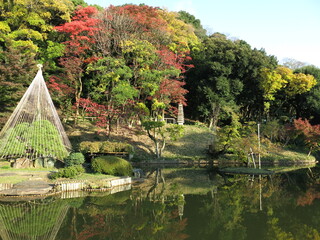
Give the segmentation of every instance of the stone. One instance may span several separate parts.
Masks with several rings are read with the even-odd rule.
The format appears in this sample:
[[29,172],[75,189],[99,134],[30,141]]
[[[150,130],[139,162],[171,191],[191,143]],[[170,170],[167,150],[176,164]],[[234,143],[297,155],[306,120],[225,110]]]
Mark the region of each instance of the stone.
[[0,191],[1,196],[2,195],[11,196],[17,196],[36,195],[40,195],[49,193],[53,189],[53,185],[48,184],[47,182],[41,181],[24,181],[26,182],[21,182],[13,185],[12,189],[8,189]]
[[144,175],[143,170],[138,168],[134,169],[133,168],[133,173],[135,178],[142,178]]
[[13,168],[14,168],[18,169],[25,168],[33,167],[33,163],[32,160],[31,160],[27,158],[18,158],[18,160],[17,158],[13,164]]

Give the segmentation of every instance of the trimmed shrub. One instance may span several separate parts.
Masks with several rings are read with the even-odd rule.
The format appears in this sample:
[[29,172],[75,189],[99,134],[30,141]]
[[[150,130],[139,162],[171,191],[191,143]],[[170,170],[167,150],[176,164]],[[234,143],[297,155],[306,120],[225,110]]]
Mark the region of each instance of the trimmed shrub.
[[80,165],[76,165],[61,169],[60,168],[59,172],[52,173],[50,177],[53,179],[62,178],[74,178],[74,177],[79,175],[85,172],[85,169]]
[[100,142],[96,142],[84,141],[85,142],[81,142],[79,148],[80,146],[80,151],[86,153],[99,153],[100,151]]
[[130,154],[134,153],[134,149],[133,146],[127,143],[118,142],[102,141],[88,142],[90,141],[85,141],[80,143],[80,151],[86,153],[97,153],[101,154],[112,153],[118,153],[127,152]]
[[99,156],[101,157],[94,158],[91,165],[93,170],[96,172],[106,174],[118,176],[131,176],[133,170],[132,166],[129,162],[122,158],[113,156]]
[[77,165],[81,165],[85,162],[85,158],[83,154],[79,152],[75,153],[71,153],[66,159],[65,157],[65,166],[67,167]]

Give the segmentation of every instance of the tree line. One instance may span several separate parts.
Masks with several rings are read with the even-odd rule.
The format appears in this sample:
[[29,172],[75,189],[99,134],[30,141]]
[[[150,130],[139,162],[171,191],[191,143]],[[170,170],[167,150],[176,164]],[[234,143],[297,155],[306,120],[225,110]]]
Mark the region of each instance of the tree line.
[[176,116],[178,104],[184,104],[186,118],[206,123],[211,128],[252,121],[263,122],[276,120],[285,123],[300,118],[309,120],[314,124],[319,124],[320,100],[320,68],[299,64],[299,68],[292,68],[292,63],[280,65],[275,56],[270,56],[262,49],[254,49],[243,40],[229,38],[221,33],[207,34],[199,19],[185,11],[175,12],[145,5],[128,5],[103,7],[97,6],[88,6],[83,0],[45,0],[41,1],[29,0],[5,0],[0,2],[0,120],[2,125],[34,77],[37,63],[43,63],[45,78],[55,104],[63,118],[76,117],[85,115],[94,117],[96,124],[111,131],[117,122],[131,125],[138,121],[157,120],[166,116]]

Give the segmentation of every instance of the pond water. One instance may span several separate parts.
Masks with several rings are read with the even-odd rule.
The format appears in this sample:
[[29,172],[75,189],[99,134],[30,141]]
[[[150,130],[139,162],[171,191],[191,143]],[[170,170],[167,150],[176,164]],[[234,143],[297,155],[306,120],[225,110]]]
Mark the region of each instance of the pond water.
[[206,192],[194,193],[182,192],[177,183],[169,187],[161,182],[148,190],[138,187],[116,193],[80,193],[77,197],[73,195],[66,195],[62,199],[57,197],[34,201],[22,202],[0,202],[0,235],[3,240],[51,239],[64,240],[140,239],[147,240],[159,239],[168,240],[190,239],[201,240],[224,239],[222,240],[235,239],[320,239],[320,172],[317,167],[312,169],[303,169],[276,175],[271,177],[260,177],[240,176],[228,177],[227,182],[213,182]]

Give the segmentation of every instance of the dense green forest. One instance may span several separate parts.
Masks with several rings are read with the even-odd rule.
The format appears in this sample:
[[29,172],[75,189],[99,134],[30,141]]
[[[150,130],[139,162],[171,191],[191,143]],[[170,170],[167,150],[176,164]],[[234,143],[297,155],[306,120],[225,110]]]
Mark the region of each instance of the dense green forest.
[[[133,126],[140,122],[149,121],[149,128],[163,127],[150,124],[159,118],[176,116],[178,104],[185,105],[185,117],[191,122],[201,122],[223,135],[219,151],[227,151],[233,138],[239,138],[255,123],[264,123],[264,135],[269,139],[283,142],[284,144],[302,134],[304,143],[312,150],[318,147],[320,102],[320,69],[314,66],[301,66],[295,69],[293,61],[281,66],[275,56],[270,56],[262,49],[254,49],[242,39],[231,39],[220,33],[208,35],[198,19],[185,11],[171,12],[164,9],[141,5],[110,6],[104,9],[98,6],[88,6],[83,0],[0,0],[0,123],[2,127],[35,75],[37,63],[43,63],[45,78],[54,102],[63,120],[85,116],[92,117],[96,125],[112,132],[115,124]],[[293,129],[296,130],[295,137],[287,133]]]

